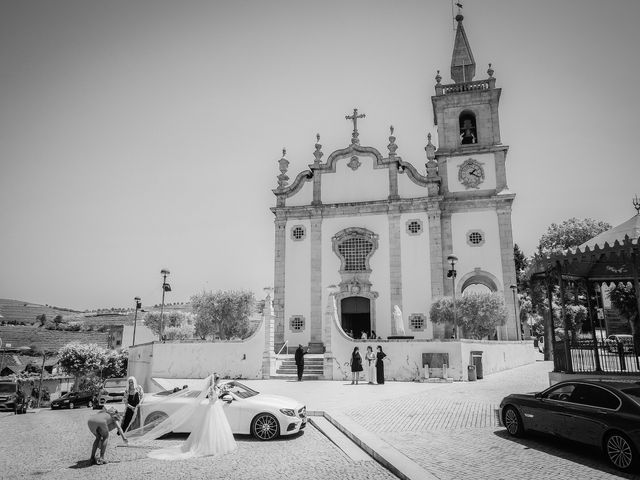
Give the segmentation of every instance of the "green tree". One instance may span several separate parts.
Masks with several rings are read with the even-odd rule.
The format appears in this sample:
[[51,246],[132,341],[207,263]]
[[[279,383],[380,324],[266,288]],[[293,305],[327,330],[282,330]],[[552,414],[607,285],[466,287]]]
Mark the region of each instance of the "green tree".
[[546,233],[541,236],[539,243],[539,248],[544,254],[561,253],[578,246],[599,234],[612,228],[610,224],[588,218],[581,220],[574,217],[564,221],[560,224],[552,223],[548,228]]
[[[167,328],[172,327],[180,327],[183,325],[193,324],[193,315],[187,313],[176,311],[166,311],[163,316],[165,335],[167,334]],[[149,328],[153,332],[158,336],[160,332],[160,326],[161,314],[158,312],[148,312],[143,319],[143,324]]]
[[255,298],[252,292],[244,290],[242,291],[227,291],[205,292],[191,297],[191,304],[196,317],[196,334],[202,338],[216,333],[223,340],[236,337],[245,338],[250,332],[249,316],[255,309]]
[[518,285],[521,285],[522,281],[523,281],[525,272],[529,265],[529,261],[516,242],[514,245],[514,259],[516,271],[516,280]]
[[103,363],[104,350],[95,344],[82,344],[72,343],[64,346],[59,350],[59,365],[65,372],[75,377],[75,384],[77,387],[80,378],[100,369]]
[[628,283],[618,283],[614,288],[609,291],[609,297],[613,306],[620,314],[629,321],[632,329],[634,344],[636,352],[640,352],[640,315],[638,311],[638,307],[635,290],[632,284]]
[[[508,316],[503,297],[500,293],[468,293],[456,299],[456,320],[455,325],[462,328],[464,338],[480,339],[492,336],[497,327],[505,324]],[[453,323],[453,300],[449,297],[442,297],[432,304],[430,310],[430,318],[433,323]]]
[[102,378],[117,378],[126,376],[128,364],[128,351],[126,350],[119,351],[111,350],[103,350],[100,354],[100,365],[99,367]]

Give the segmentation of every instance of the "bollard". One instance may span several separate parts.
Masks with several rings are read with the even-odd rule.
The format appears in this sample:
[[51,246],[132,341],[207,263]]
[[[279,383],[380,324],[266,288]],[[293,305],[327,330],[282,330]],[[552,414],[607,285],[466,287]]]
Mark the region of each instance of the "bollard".
[[475,381],[477,380],[476,373],[476,369],[475,365],[469,365],[468,368],[468,380],[471,381]]

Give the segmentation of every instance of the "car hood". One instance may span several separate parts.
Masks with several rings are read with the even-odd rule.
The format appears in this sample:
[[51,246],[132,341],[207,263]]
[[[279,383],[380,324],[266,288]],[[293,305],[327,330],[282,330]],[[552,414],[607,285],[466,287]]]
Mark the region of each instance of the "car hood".
[[277,408],[288,408],[298,410],[304,406],[301,402],[288,397],[276,395],[264,394],[258,394],[258,395],[245,399],[256,405],[265,406]]
[[529,393],[523,393],[511,394],[503,398],[501,404],[504,404],[507,400],[526,399],[531,399],[535,397],[536,392],[531,392]]

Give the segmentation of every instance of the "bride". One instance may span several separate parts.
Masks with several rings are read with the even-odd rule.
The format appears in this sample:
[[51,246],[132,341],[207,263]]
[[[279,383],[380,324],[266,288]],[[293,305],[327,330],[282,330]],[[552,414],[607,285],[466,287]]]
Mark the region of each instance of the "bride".
[[[178,460],[204,456],[221,455],[235,451],[237,446],[229,424],[218,397],[222,393],[219,385],[219,375],[214,373],[205,379],[205,387],[195,400],[186,405],[167,418],[154,422],[128,434],[131,446],[142,445],[171,431],[193,415],[197,416],[196,426],[185,442],[179,445],[150,451],[147,455],[152,458],[164,460]],[[183,391],[175,395],[181,396],[187,392]],[[208,402],[202,401],[208,396]]]

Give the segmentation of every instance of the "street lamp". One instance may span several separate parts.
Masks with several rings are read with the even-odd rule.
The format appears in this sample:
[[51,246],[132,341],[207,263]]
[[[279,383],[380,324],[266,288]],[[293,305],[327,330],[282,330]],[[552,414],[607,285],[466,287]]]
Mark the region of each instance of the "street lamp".
[[136,327],[137,325],[137,316],[138,310],[140,310],[142,306],[141,302],[141,298],[136,296],[135,298],[134,296],[135,306],[134,325],[133,338],[132,345],[135,346]]
[[451,268],[447,273],[447,277],[452,279],[452,288],[453,310],[453,316],[454,326],[456,329],[456,337],[459,338],[459,334],[457,324],[457,317],[455,297],[455,280],[457,273],[455,269],[455,265],[459,258],[451,253],[446,259],[450,262]]
[[516,326],[518,329],[516,336],[517,339],[522,340],[523,332],[523,331],[520,318],[519,317],[518,319],[516,298],[517,286],[516,284],[511,284],[510,287],[512,291],[513,295],[514,312],[514,316],[516,321]]
[[162,293],[161,317],[160,321],[159,338],[162,342],[163,338],[163,333],[164,329],[163,316],[165,292],[170,292],[171,290],[170,284],[166,283],[166,279],[170,272],[168,269],[161,269],[161,275],[163,276]]

